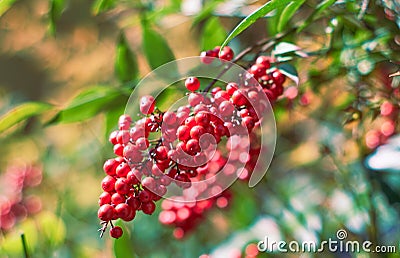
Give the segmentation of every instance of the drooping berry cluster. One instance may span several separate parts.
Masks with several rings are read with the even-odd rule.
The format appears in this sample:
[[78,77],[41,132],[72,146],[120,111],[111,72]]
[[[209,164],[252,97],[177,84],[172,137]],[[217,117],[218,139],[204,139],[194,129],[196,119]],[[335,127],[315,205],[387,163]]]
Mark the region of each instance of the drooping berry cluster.
[[15,224],[17,222],[24,219],[28,216],[40,212],[42,205],[40,198],[34,195],[27,195],[26,191],[30,188],[38,186],[41,182],[42,178],[42,171],[39,167],[31,166],[25,167],[9,167],[5,173],[1,175],[0,180],[0,230],[7,231],[11,229]]
[[[274,100],[283,92],[282,84],[286,78],[275,68],[267,67],[266,59],[262,56],[263,62],[254,64],[261,70],[254,74],[254,69],[250,69],[250,77],[226,84],[224,88],[216,87],[211,90],[211,94],[198,91],[201,87],[199,79],[191,76],[185,80],[185,86],[188,91],[187,99],[188,105],[181,106],[176,110],[161,111],[156,106],[156,99],[148,94],[140,99],[139,107],[142,117],[134,123],[129,115],[122,115],[119,119],[119,130],[112,132],[109,139],[114,146],[114,153],[118,156],[106,161],[103,168],[106,175],[101,184],[104,193],[100,194],[98,216],[102,221],[101,236],[107,227],[111,223],[110,235],[115,238],[122,236],[122,229],[113,225],[112,221],[118,219],[129,221],[133,220],[138,210],[146,214],[152,214],[156,207],[155,202],[161,199],[169,190],[169,185],[181,189],[179,197],[172,195],[173,199],[183,198],[183,201],[196,204],[198,199],[209,197],[210,205],[221,203],[220,198],[225,194],[223,182],[234,178],[249,179],[260,152],[260,147],[254,129],[259,128],[262,116],[269,104],[267,98]],[[188,208],[186,204],[177,204],[175,208],[165,209],[160,219],[165,224],[175,225],[178,232],[185,232],[191,228],[179,214],[187,214],[176,207]],[[222,51],[217,47],[213,50],[202,52],[203,62],[212,61],[211,56],[230,61],[233,57],[233,50],[226,46]],[[223,157],[218,150],[222,145],[229,156],[229,160]],[[193,216],[200,219],[202,212],[192,212]],[[258,87],[253,78],[263,83],[263,88]],[[218,180],[208,180],[217,176],[223,176]],[[172,210],[178,220],[172,220]],[[243,169],[234,170],[241,165]],[[165,214],[171,214],[165,218]]]

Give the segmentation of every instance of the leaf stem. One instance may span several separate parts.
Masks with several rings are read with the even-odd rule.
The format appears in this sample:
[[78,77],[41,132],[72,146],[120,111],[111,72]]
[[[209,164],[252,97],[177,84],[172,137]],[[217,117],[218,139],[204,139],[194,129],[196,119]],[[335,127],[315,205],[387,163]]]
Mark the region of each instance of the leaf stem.
[[27,258],[31,257],[30,256],[28,252],[27,244],[26,241],[25,234],[23,233],[21,233],[21,239],[24,253],[24,257]]

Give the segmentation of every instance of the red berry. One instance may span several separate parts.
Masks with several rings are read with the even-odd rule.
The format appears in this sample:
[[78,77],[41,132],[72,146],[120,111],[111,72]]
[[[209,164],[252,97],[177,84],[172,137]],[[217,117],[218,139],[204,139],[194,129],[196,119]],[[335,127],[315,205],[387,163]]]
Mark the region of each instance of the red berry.
[[122,220],[126,220],[131,214],[132,209],[128,204],[124,203],[121,203],[115,206],[115,211],[118,217],[122,219]]
[[150,215],[155,211],[156,206],[154,202],[153,201],[150,201],[142,203],[142,209],[143,213]]
[[118,144],[115,144],[113,149],[115,154],[118,156],[123,156],[124,146],[122,144],[116,143]]
[[193,92],[199,89],[200,87],[200,82],[197,77],[188,77],[185,82],[185,86],[188,90]]
[[168,125],[175,125],[177,121],[177,118],[176,113],[168,111],[164,113],[163,118],[163,122],[167,124]]
[[228,101],[223,101],[219,106],[219,110],[221,115],[225,117],[228,116],[232,116],[235,109],[233,105]]
[[192,93],[194,92],[190,93],[188,97],[188,101],[189,105],[193,107],[199,104],[204,101],[204,96],[202,94],[198,93]]
[[242,106],[246,104],[247,102],[247,100],[245,96],[238,90],[237,90],[233,93],[232,98],[233,105],[234,104],[237,106]]
[[182,125],[184,126],[180,126],[177,131],[177,136],[179,140],[184,141],[188,140],[190,137],[190,130],[188,126]]
[[219,52],[219,58],[223,60],[229,61],[233,59],[234,53],[232,49],[228,46],[226,46],[222,49],[223,50]]
[[206,51],[202,51],[200,55],[201,59],[201,62],[205,63],[203,64],[208,64],[212,63],[213,59],[214,61],[213,57],[217,57],[216,53],[212,50],[208,50]]
[[123,235],[123,231],[121,227],[117,226],[115,226],[111,228],[110,231],[110,236],[117,239],[121,237]]
[[113,218],[115,211],[113,207],[109,204],[105,204],[101,206],[98,211],[98,218],[104,221],[109,221]]
[[272,75],[273,81],[278,85],[282,85],[284,82],[286,78],[285,75],[284,75],[278,70],[277,70],[272,73]]
[[116,171],[115,171],[118,165],[119,165],[117,161],[114,159],[110,159],[108,160],[104,163],[103,168],[104,172],[109,175],[115,175]]
[[115,171],[117,176],[120,177],[126,177],[129,171],[131,170],[128,164],[124,162],[120,164],[119,164],[116,169]]
[[156,159],[159,160],[164,160],[168,158],[168,154],[167,156],[168,151],[167,147],[163,146],[159,146],[155,151]]
[[154,111],[155,105],[155,100],[153,96],[147,95],[142,97],[140,103],[140,110],[143,114],[147,115],[152,113]]
[[143,187],[144,187],[150,190],[154,190],[156,186],[156,182],[154,178],[152,177],[146,177],[142,180],[141,184],[142,182]]
[[111,176],[108,175],[102,180],[101,185],[103,190],[107,192],[111,192],[114,191],[115,187],[116,180]]
[[193,127],[190,131],[190,137],[197,140],[199,139],[201,135],[202,135],[207,132],[206,131],[204,127],[199,125],[197,125]]
[[140,171],[136,169],[131,169],[133,170],[129,171],[127,175],[126,176],[126,177],[129,182],[129,184],[135,185],[139,183],[139,181],[141,178],[141,173]]
[[148,202],[152,199],[151,196],[152,198],[151,192],[147,191],[148,190],[144,190],[140,192],[139,195],[139,199],[142,203],[147,202]]
[[235,91],[238,89],[238,85],[236,83],[232,82],[230,83],[228,83],[226,87],[226,92],[230,95],[232,95],[234,92]]
[[129,193],[130,189],[129,181],[125,178],[119,178],[115,183],[115,189],[117,193],[124,195]]
[[194,139],[190,139],[186,144],[186,148],[188,153],[192,155],[193,155],[200,151],[200,146],[198,140]]
[[114,131],[110,134],[109,139],[109,141],[114,145],[117,143],[117,139],[118,131]]
[[111,202],[111,196],[109,192],[103,192],[99,197],[99,206],[101,206],[105,204],[110,204]]
[[268,69],[271,67],[271,61],[274,61],[270,58],[272,57],[264,56],[259,56],[256,60],[256,64],[261,64],[265,66],[267,70]]
[[198,113],[194,116],[194,118],[196,123],[200,125],[208,125],[210,121],[209,114],[206,112],[200,112]]
[[136,145],[138,149],[142,151],[146,150],[149,146],[149,141],[145,137],[141,137],[136,140]]
[[112,204],[117,205],[117,204],[125,202],[126,199],[125,199],[124,195],[122,195],[118,193],[114,193],[111,197],[111,200]]
[[126,202],[133,210],[137,210],[139,209],[141,205],[141,201],[136,197],[131,196],[131,197],[128,198]]

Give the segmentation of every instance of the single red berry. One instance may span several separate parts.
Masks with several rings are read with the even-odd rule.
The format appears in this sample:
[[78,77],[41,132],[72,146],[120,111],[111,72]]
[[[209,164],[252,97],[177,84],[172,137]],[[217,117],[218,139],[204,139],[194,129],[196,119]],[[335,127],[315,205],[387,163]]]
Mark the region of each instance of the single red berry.
[[104,163],[103,168],[104,172],[109,175],[115,175],[117,166],[119,165],[117,161],[114,159],[109,159]]
[[256,64],[260,64],[264,65],[268,70],[271,66],[271,62],[273,61],[271,57],[267,56],[259,56],[256,60]]
[[114,131],[110,134],[109,139],[109,140],[113,145],[117,144],[117,139],[118,131]]
[[246,98],[243,94],[243,93],[238,90],[237,90],[233,93],[232,98],[233,105],[234,104],[237,106],[242,106],[246,104],[247,103],[247,99]]
[[168,158],[168,154],[167,156],[168,151],[167,147],[163,146],[159,146],[155,151],[156,159],[159,160],[164,160]]
[[248,132],[249,132],[254,128],[255,124],[254,119],[252,117],[248,116],[247,116],[242,119],[242,125],[247,128]]
[[140,192],[139,195],[139,199],[142,203],[150,201],[152,196],[151,194],[152,193],[146,190],[144,190]]
[[188,101],[189,105],[193,107],[199,104],[204,101],[204,97],[203,94],[197,93],[192,93],[194,92],[190,93],[188,97]]
[[139,181],[141,178],[141,173],[137,168],[136,170],[135,168],[128,172],[128,175],[127,173],[126,177],[129,182],[129,184],[135,185],[139,183]]
[[231,82],[227,84],[226,88],[226,92],[230,95],[231,95],[238,89],[238,85],[236,83],[232,82]]
[[211,50],[206,50],[208,51],[202,51],[200,55],[201,59],[201,62],[205,63],[203,64],[208,64],[212,63],[212,62],[217,55],[216,55],[215,51]]
[[225,117],[230,116],[232,116],[235,109],[231,102],[228,101],[224,101],[220,103],[219,107],[219,111],[221,115]]
[[147,138],[143,137],[141,137],[136,140],[136,145],[138,149],[142,151],[146,150],[149,146],[149,142]]
[[125,178],[118,178],[118,179],[115,183],[115,189],[117,193],[124,195],[129,193],[130,189],[129,181]]
[[111,202],[111,194],[108,192],[103,192],[99,197],[99,206],[101,206],[105,204],[110,204]]
[[142,203],[142,209],[143,213],[150,215],[155,211],[156,206],[154,202],[153,201],[150,201]]
[[117,205],[117,204],[125,202],[126,198],[124,197],[125,196],[118,193],[114,193],[113,195],[112,193],[111,200],[112,204]]
[[115,211],[113,207],[109,204],[105,204],[101,206],[98,211],[98,218],[102,220],[103,221],[109,221],[113,218]]
[[116,143],[118,144],[115,144],[113,149],[115,154],[118,156],[122,156],[121,157],[123,156],[124,146],[122,144]]
[[190,137],[190,130],[188,126],[184,125],[183,125],[179,127],[177,131],[177,136],[179,140],[184,141],[188,140]]
[[272,73],[272,75],[273,81],[278,85],[282,85],[284,82],[286,78],[284,74],[283,74],[278,70],[277,70]]
[[193,127],[190,131],[190,136],[193,140],[194,139],[198,140],[202,134],[206,133],[206,131],[204,127],[199,125],[197,125]]
[[107,192],[110,192],[114,191],[115,187],[116,179],[111,176],[108,175],[102,180],[101,185],[103,190]]
[[175,125],[177,121],[177,117],[175,112],[168,111],[164,113],[163,118],[163,122],[167,124],[168,125]]
[[193,155],[200,151],[200,146],[198,140],[194,139],[190,139],[186,144],[186,148],[188,153],[192,155]]
[[154,178],[152,177],[146,177],[142,180],[141,184],[142,182],[143,187],[144,187],[150,190],[154,190],[156,186],[156,182]]
[[126,220],[131,213],[132,208],[127,204],[125,203],[120,203],[115,206],[115,211],[118,217],[122,219],[122,220]]
[[194,116],[195,120],[195,122],[199,125],[208,125],[210,121],[210,118],[208,113],[206,112],[200,112],[198,113]]
[[154,111],[155,105],[155,100],[153,96],[147,95],[142,97],[140,103],[140,109],[141,113],[145,114],[146,115],[150,114]]
[[128,164],[124,162],[120,164],[119,164],[116,169],[115,171],[117,176],[120,177],[126,177],[129,171],[131,170]]
[[234,53],[232,49],[228,46],[226,46],[222,49],[223,50],[219,52],[219,58],[223,60],[229,61],[233,59],[234,55]]
[[110,231],[110,236],[117,239],[121,237],[123,235],[123,231],[121,227],[117,226],[115,226],[111,228]]
[[132,196],[130,197],[126,200],[126,203],[134,210],[138,210],[141,206],[141,201],[136,197]]
[[185,82],[185,86],[188,90],[193,92],[199,89],[200,87],[200,82],[197,77],[188,77]]
[[211,92],[211,93],[214,97],[217,92],[223,90],[219,87],[216,87],[212,89]]

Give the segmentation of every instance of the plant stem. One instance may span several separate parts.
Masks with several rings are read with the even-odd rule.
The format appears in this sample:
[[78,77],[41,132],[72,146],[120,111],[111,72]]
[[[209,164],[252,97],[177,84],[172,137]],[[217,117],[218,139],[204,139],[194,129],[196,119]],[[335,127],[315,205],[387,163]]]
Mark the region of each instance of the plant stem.
[[21,239],[24,253],[24,257],[27,258],[29,258],[30,257],[28,251],[26,240],[25,235],[24,233],[21,233]]
[[294,27],[289,30],[283,33],[278,33],[275,37],[269,38],[265,38],[259,41],[255,44],[246,48],[237,55],[232,61],[233,62],[227,62],[227,66],[217,75],[217,77],[212,80],[209,84],[203,91],[203,93],[207,93],[218,80],[223,75],[233,66],[233,64],[238,62],[239,61],[248,54],[250,53],[257,48],[258,48],[262,47],[260,52],[258,53],[264,52],[270,48],[275,45],[276,41],[278,41],[285,37],[296,30],[298,28]]

